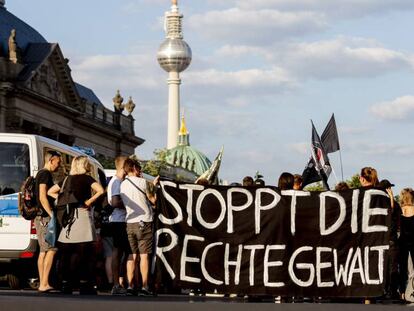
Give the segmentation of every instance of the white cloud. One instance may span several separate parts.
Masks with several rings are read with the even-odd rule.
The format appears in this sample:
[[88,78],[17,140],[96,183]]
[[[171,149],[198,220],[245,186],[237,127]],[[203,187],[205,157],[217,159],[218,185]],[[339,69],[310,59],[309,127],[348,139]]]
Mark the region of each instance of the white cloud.
[[220,40],[227,43],[269,45],[276,41],[325,31],[332,24],[340,20],[354,19],[377,14],[395,11],[405,11],[414,9],[414,1],[410,0],[304,0],[225,0],[226,7],[222,2],[218,6],[216,0],[208,1],[217,9],[190,16],[189,21],[189,26],[209,39]]
[[224,58],[231,58],[247,56],[252,57],[252,55],[255,55],[263,57],[269,60],[273,58],[273,54],[271,50],[261,47],[256,46],[240,45],[232,45],[226,44],[217,49],[214,54],[215,57]]
[[71,63],[72,73],[74,80],[95,90],[104,102],[109,102],[116,90],[119,89],[123,92],[124,97],[130,94],[133,95],[137,93],[150,92],[159,88],[165,83],[166,77],[158,66],[156,59],[153,55],[145,54],[128,54],[126,55],[96,55],[80,58],[76,61]]
[[120,8],[121,12],[125,14],[131,15],[139,13],[141,13],[141,14],[147,10],[148,5],[154,6],[155,5],[164,6],[167,10],[168,8],[168,4],[169,3],[164,0],[136,0],[132,1],[129,1],[121,5]]
[[310,143],[301,142],[299,143],[295,143],[289,144],[287,145],[288,149],[292,151],[301,155],[310,155]]
[[254,54],[262,58],[273,66],[278,66],[282,68],[293,77],[302,78],[330,79],[334,78],[355,77],[369,77],[381,75],[390,72],[401,70],[413,69],[413,55],[385,48],[377,42],[368,39],[343,37],[342,36],[330,40],[296,43],[281,43],[268,47],[236,46],[226,45],[218,50],[217,54],[224,57],[243,58],[247,57],[251,58]]
[[344,127],[340,127],[338,131],[341,133],[353,135],[367,134],[369,132],[373,130],[373,129],[369,127],[351,126],[342,126]]
[[393,11],[414,9],[414,2],[411,0],[359,0],[307,0],[258,0],[252,1],[240,0],[236,0],[232,3],[244,9],[254,10],[266,8],[287,11],[311,11],[322,12],[333,17],[345,17],[349,18],[366,16],[368,15]]
[[373,114],[381,119],[388,120],[401,120],[412,119],[414,116],[414,96],[410,95],[399,97],[391,101],[379,103],[375,105],[371,106],[370,110]]
[[203,14],[196,14],[189,17],[188,25],[191,31],[203,34],[208,38],[214,40],[223,40],[226,42],[271,44],[275,40],[292,36],[301,36],[310,33],[318,32],[326,28],[327,24],[322,14],[310,12],[282,12],[275,10],[266,9],[253,11],[236,8],[231,8],[224,10],[209,11]]
[[331,40],[294,44],[290,45],[287,49],[280,52],[278,61],[282,62],[291,70],[300,75],[304,75],[322,79],[326,79],[340,77],[358,77],[375,76],[397,70],[412,68],[412,57],[401,52],[388,49],[373,43],[371,40],[366,40],[355,38],[348,38],[340,37],[335,39]]
[[362,154],[370,156],[384,156],[388,157],[389,155],[398,156],[410,156],[414,155],[414,144],[407,144],[385,143],[373,143],[364,141],[366,142],[360,142],[350,143],[346,146],[348,150],[353,152]]
[[215,69],[211,69],[200,71],[190,71],[183,74],[189,86],[193,86],[200,85],[205,86],[209,86],[222,89],[227,88],[236,88],[240,90],[249,90],[247,91],[262,89],[271,89],[275,92],[278,88],[281,89],[290,88],[295,86],[295,82],[284,69],[276,67],[266,70],[256,68],[244,70],[230,71],[222,71]]

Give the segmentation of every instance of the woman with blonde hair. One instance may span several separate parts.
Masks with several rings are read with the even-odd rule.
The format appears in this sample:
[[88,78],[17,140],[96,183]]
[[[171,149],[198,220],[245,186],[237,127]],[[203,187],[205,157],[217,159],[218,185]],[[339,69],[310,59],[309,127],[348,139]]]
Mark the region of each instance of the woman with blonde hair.
[[62,184],[55,185],[49,190],[48,194],[57,199],[58,212],[62,215],[57,217],[62,227],[58,240],[62,254],[61,260],[63,276],[62,289],[63,293],[71,293],[75,281],[74,277],[79,269],[80,287],[80,294],[92,294],[96,293],[93,287],[93,243],[96,239],[95,230],[92,213],[92,206],[97,199],[104,193],[104,189],[94,178],[90,176],[91,166],[87,156],[78,156],[73,159],[69,176],[65,178]]
[[401,298],[404,299],[405,297],[405,292],[407,284],[408,276],[408,257],[409,253],[413,262],[414,254],[414,190],[411,188],[406,188],[401,190],[400,197],[401,214],[400,217],[400,236],[398,241],[400,250],[400,258],[399,262],[400,268],[400,288]]

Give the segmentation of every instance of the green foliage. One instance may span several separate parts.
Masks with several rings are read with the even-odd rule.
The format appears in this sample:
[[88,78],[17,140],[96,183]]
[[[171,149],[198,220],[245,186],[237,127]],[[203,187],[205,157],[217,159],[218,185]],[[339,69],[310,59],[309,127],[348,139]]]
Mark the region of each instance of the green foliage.
[[398,194],[394,196],[395,201],[399,203],[400,203],[400,195]]
[[359,177],[360,177],[359,174],[356,174],[351,177],[351,178],[346,180],[345,182],[347,183],[350,188],[358,188],[362,186],[360,182]]
[[142,166],[142,171],[147,174],[154,176],[158,176],[160,172],[160,171],[166,164],[167,150],[165,149],[157,149],[153,151],[154,157],[154,158],[150,160],[146,161],[140,161],[140,162]]
[[324,188],[322,182],[316,182],[318,183],[313,183],[309,185],[308,185],[303,189],[306,191],[311,191],[309,192],[318,191],[324,191]]
[[97,159],[100,164],[105,168],[103,169],[115,169],[115,167],[114,158],[108,157],[103,156],[105,155],[97,154],[95,158]]

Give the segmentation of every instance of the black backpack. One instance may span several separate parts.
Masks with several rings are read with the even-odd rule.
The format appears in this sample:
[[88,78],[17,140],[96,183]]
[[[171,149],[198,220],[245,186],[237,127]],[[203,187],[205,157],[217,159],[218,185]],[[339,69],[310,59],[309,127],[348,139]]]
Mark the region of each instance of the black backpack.
[[64,181],[58,195],[56,206],[56,219],[59,225],[63,228],[67,228],[66,234],[69,238],[70,231],[72,226],[75,221],[75,214],[79,206],[79,202],[74,193],[72,186],[72,176],[67,176]]
[[20,214],[24,219],[29,220],[33,220],[37,216],[42,214],[42,210],[38,207],[37,202],[36,193],[35,195],[36,179],[32,176],[28,176],[21,186],[21,191],[19,192],[18,199],[18,209]]
[[113,212],[114,211],[114,207],[113,207],[109,204],[107,196],[107,192],[105,192],[102,196],[98,198],[94,205],[94,216],[95,226],[97,227],[101,227],[102,223],[109,223],[109,218]]

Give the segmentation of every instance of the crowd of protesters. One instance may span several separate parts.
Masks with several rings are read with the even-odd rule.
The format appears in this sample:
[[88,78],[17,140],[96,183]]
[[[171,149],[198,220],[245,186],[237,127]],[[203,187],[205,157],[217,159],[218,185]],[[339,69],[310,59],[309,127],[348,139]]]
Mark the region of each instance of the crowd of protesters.
[[[49,151],[45,157],[45,167],[36,175],[36,190],[38,203],[42,208],[42,214],[35,219],[40,251],[38,259],[39,285],[39,292],[48,292],[57,290],[70,295],[74,289],[79,289],[80,294],[97,294],[97,284],[111,291],[111,295],[154,295],[150,289],[150,257],[153,252],[153,229],[154,211],[156,207],[156,189],[159,177],[151,183],[142,177],[141,167],[138,161],[125,157],[117,157],[115,161],[116,173],[110,181],[105,192],[104,187],[90,176],[91,164],[86,156],[78,156],[73,159],[69,176],[57,184],[53,184],[52,173],[60,167],[61,158],[59,152]],[[392,190],[393,185],[386,179],[379,181],[377,171],[369,166],[361,170],[359,180],[362,187],[376,187],[385,190],[389,194],[392,218],[390,232],[390,250],[384,296],[391,299],[404,299],[408,277],[408,257],[414,254],[414,189],[406,188],[401,191],[399,201],[395,200]],[[302,190],[302,175],[284,172],[280,175],[277,186],[281,190]],[[53,217],[58,217],[60,230],[55,245],[51,245],[46,239],[48,224]],[[247,187],[266,186],[261,178],[255,180],[247,175],[239,185]],[[101,207],[101,213],[108,217],[94,217],[94,207],[98,202]],[[349,190],[349,184],[342,182],[336,185],[335,191]],[[56,267],[57,275],[53,284],[49,283],[52,267]],[[99,266],[104,273],[106,280],[97,280]],[[198,180],[199,184],[208,185],[208,180]]]
[[[361,169],[359,177],[360,186],[365,188],[372,187],[376,187],[385,190],[390,198],[391,214],[390,243],[389,257],[384,297],[386,299],[405,300],[405,295],[409,273],[408,270],[408,262],[409,254],[414,260],[414,190],[411,188],[405,188],[401,190],[399,202],[396,202],[392,188],[395,185],[386,179],[379,181],[377,170],[371,167],[365,167]],[[294,175],[285,171],[280,176],[278,182],[278,188],[281,190],[302,190],[302,177],[299,173]],[[263,185],[262,180],[259,183],[250,176],[243,177],[242,186],[250,186]],[[349,185],[345,182],[339,182],[335,187],[335,191],[342,191],[351,189]],[[366,299],[364,303],[370,303],[370,299]]]

